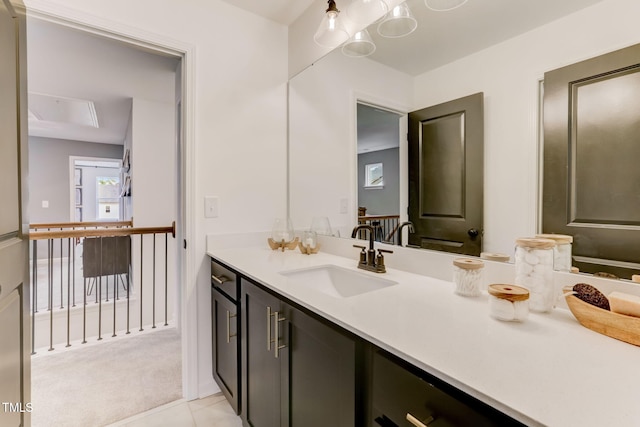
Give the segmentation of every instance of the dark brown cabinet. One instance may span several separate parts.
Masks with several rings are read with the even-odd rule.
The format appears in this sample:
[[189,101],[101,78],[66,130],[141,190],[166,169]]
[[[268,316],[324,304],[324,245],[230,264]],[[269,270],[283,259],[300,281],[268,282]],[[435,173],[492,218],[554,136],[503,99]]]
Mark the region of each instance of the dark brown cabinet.
[[242,323],[244,335],[242,365],[244,392],[243,422],[246,426],[259,427],[293,426],[320,427],[330,426],[344,427],[357,425],[355,396],[356,377],[355,373],[356,341],[352,338],[242,278],[241,282],[243,315]]
[[[212,261],[212,286],[211,293],[212,313],[212,363],[213,377],[237,414],[241,411],[240,393],[241,387],[239,365],[240,350],[239,321],[239,307],[238,302],[233,300],[228,294],[235,295],[237,287],[237,277],[234,273],[215,261]],[[220,284],[224,284],[225,293],[220,288]],[[224,275],[219,273],[223,271]]]
[[428,425],[432,427],[461,426],[520,426],[523,425],[487,405],[372,344],[261,285],[250,280],[212,258],[212,316],[213,376],[232,406],[241,417],[244,427],[392,427]]
[[424,426],[437,427],[470,426],[480,427],[523,426],[520,423],[428,374],[381,350],[374,350],[372,361],[372,388],[371,395],[372,401],[370,423],[370,427],[420,427]]

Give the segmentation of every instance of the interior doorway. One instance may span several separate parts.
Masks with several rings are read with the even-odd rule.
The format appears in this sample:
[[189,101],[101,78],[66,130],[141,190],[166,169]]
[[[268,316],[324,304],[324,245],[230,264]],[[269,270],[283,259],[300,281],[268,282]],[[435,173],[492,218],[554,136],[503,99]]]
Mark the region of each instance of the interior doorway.
[[84,158],[71,156],[70,161],[70,222],[118,221],[123,220],[125,213],[121,201],[122,193],[121,170],[121,161],[107,158]]
[[[190,114],[182,109],[190,110],[190,105],[187,101],[187,108],[183,106],[186,95],[181,92],[186,85],[190,87],[193,83],[184,83],[182,75],[192,76],[183,70],[187,68],[186,60],[188,49],[179,48],[173,49],[136,37],[134,29],[131,34],[124,35],[106,32],[102,29],[94,28],[85,23],[78,25],[47,15],[46,20],[62,26],[70,28],[79,33],[91,33],[92,37],[98,37],[117,43],[126,44],[129,48],[133,47],[148,55],[151,51],[154,55],[173,58],[176,65],[174,66],[175,80],[171,84],[176,93],[171,100],[173,110],[170,118],[180,118],[180,125],[175,124],[175,129],[170,133],[173,140],[171,162],[175,173],[171,174],[172,178],[171,187],[176,195],[168,197],[176,206],[172,210],[176,223],[177,241],[181,241],[187,237],[184,224],[187,196],[184,192],[187,180],[185,176],[190,169],[190,157],[184,155],[187,145],[192,144]],[[184,278],[189,276],[183,267],[189,257],[190,252],[180,250],[182,245],[175,244],[174,252],[170,256],[175,263],[175,274],[177,281],[183,283],[190,280]],[[87,199],[83,191],[82,196],[76,199],[75,171],[77,164],[73,163],[71,175],[74,179],[69,181],[74,190],[69,192],[70,196],[69,202],[71,219],[76,219],[76,203],[81,200],[82,213],[77,217],[86,220],[85,204]],[[98,217],[116,213],[121,218],[127,216],[127,206],[122,204],[116,208],[108,203],[101,203],[99,196],[95,201],[96,213]],[[112,199],[113,191],[117,188],[122,189],[124,182],[115,178],[103,176],[96,176],[96,186],[101,185],[97,182],[103,177],[109,193],[104,199]],[[180,297],[181,289],[176,289],[174,319],[179,320],[184,309],[181,303],[184,299]],[[185,384],[188,374],[183,373],[183,397],[193,396],[193,385]],[[163,196],[168,196],[167,185],[159,184],[158,191],[164,191]],[[186,344],[183,344],[182,355],[191,354],[186,348]],[[138,175],[140,175],[142,162],[138,162],[136,166]],[[83,174],[81,181],[83,188],[88,178]],[[140,192],[142,181],[138,181],[135,189]],[[180,331],[181,327],[180,321],[175,322]],[[185,120],[187,122],[186,129],[182,124]],[[182,343],[190,341],[183,338]],[[142,159],[146,156],[139,156],[138,160]],[[116,167],[120,171],[120,164]],[[127,134],[128,139],[132,136]]]
[[394,243],[398,240],[395,232],[403,213],[401,192],[403,172],[401,154],[403,150],[401,146],[402,122],[406,115],[381,107],[358,101],[356,118],[357,126],[357,181],[358,223],[364,223],[374,226],[374,240]]

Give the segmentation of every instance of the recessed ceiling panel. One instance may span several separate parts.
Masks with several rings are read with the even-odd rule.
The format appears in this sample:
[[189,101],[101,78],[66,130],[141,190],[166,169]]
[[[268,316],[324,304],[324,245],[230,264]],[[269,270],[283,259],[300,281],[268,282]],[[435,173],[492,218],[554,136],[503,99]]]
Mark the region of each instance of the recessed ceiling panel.
[[86,126],[96,128],[100,128],[94,103],[88,100],[74,99],[43,94],[29,93],[28,100],[30,113],[29,118],[30,122],[34,119],[41,122],[49,122],[73,126]]

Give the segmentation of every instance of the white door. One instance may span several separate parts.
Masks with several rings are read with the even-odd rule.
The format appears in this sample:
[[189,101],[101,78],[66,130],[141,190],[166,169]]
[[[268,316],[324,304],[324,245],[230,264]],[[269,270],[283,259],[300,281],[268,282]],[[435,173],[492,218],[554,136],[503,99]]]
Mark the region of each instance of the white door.
[[[30,362],[29,306],[28,239],[23,233],[24,216],[21,207],[24,182],[21,178],[21,164],[26,158],[26,117],[26,106],[20,101],[26,99],[25,60],[25,18],[17,15],[9,0],[1,0],[0,5],[0,81],[0,156],[0,384],[0,426],[30,426]],[[24,224],[25,235],[29,226]]]

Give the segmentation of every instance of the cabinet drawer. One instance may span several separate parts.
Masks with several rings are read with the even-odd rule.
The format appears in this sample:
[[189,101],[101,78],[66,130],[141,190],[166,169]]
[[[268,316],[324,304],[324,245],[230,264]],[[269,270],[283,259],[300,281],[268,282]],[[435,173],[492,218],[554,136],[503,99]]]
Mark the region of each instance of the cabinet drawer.
[[237,277],[236,273],[217,261],[212,259],[211,262],[211,280],[212,286],[230,298],[234,301],[238,301],[238,290]]
[[420,422],[431,427],[468,426],[480,427],[489,426],[517,426],[521,424],[498,411],[454,388],[443,383],[427,374],[409,366],[403,366],[391,356],[379,351],[373,355],[373,398],[371,426],[380,427],[413,427],[420,424],[407,421],[408,414]]

